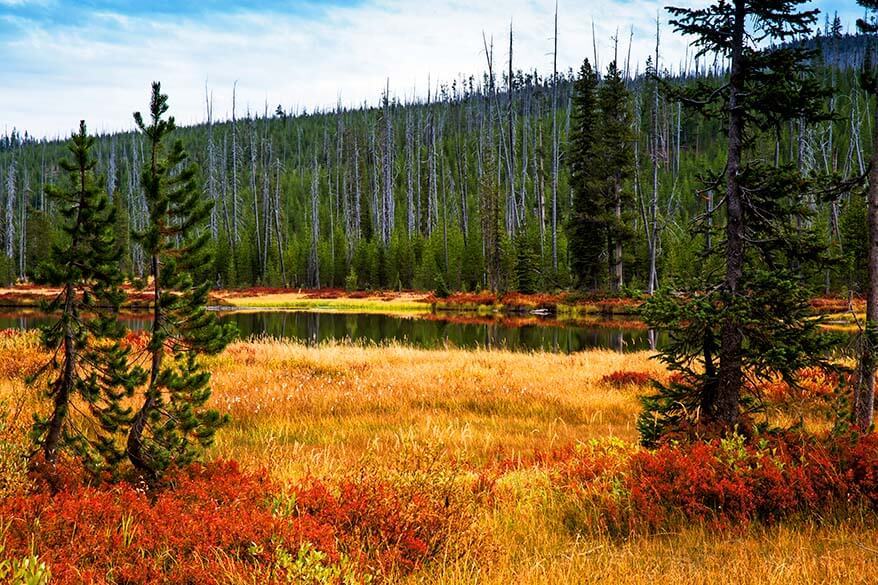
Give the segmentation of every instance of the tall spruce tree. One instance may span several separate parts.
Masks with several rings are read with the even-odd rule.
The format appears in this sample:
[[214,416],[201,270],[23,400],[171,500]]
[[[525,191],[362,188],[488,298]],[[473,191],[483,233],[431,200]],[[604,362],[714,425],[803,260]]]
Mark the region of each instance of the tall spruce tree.
[[607,227],[604,220],[604,208],[599,176],[600,166],[598,162],[599,150],[597,124],[597,95],[598,81],[596,73],[587,58],[581,67],[573,89],[570,137],[566,159],[570,169],[570,181],[572,193],[572,208],[567,227],[572,271],[575,283],[581,288],[598,288],[603,280],[602,258],[607,242]]
[[145,229],[135,235],[149,260],[151,277],[153,321],[147,350],[150,358],[149,375],[141,406],[133,418],[128,434],[126,452],[133,466],[150,481],[171,466],[187,464],[196,457],[199,449],[211,445],[215,432],[226,418],[206,406],[210,395],[210,375],[199,362],[199,354],[220,352],[232,337],[233,331],[219,323],[215,315],[206,310],[209,282],[195,283],[191,272],[210,263],[207,244],[210,233],[204,226],[209,217],[212,203],[204,197],[196,179],[197,169],[189,160],[180,141],[169,141],[176,125],[173,117],[164,117],[168,110],[167,95],[162,94],[160,83],[154,82],[152,88],[149,117],[146,121],[139,112],[134,114],[136,125],[147,141],[148,153],[140,176],[148,209],[148,223]]
[[[709,250],[702,264],[707,269],[673,293],[665,289],[647,303],[644,313],[650,325],[670,331],[670,341],[660,355],[671,371],[682,374],[678,380],[644,400],[646,409],[638,424],[645,443],[655,442],[662,434],[689,423],[707,423],[723,433],[735,430],[743,411],[755,405],[757,383],[777,374],[795,385],[798,370],[807,366],[827,366],[827,350],[832,340],[818,331],[819,322],[809,318],[809,292],[804,285],[805,276],[823,252],[820,238],[808,226],[809,200],[814,200],[820,187],[814,179],[802,175],[794,164],[777,163],[775,152],[760,152],[759,146],[780,135],[782,127],[794,119],[803,124],[825,119],[822,108],[826,95],[811,70],[814,52],[786,42],[808,35],[817,12],[798,10],[802,0],[721,0],[704,9],[670,8],[676,31],[693,36],[699,55],[711,54],[730,61],[729,78],[719,85],[708,78],[676,92],[683,103],[709,119],[723,120],[727,130],[727,158],[725,168],[718,173],[705,172],[705,189],[726,188],[721,210],[726,217],[723,241]],[[720,264],[722,275],[709,269]]]
[[[115,440],[116,433],[130,420],[131,409],[123,403],[145,379],[145,372],[137,367],[129,367],[129,349],[119,342],[125,330],[116,317],[125,294],[119,288],[122,278],[118,269],[122,252],[115,238],[115,216],[106,194],[95,175],[96,161],[90,154],[95,138],[88,136],[85,122],[81,122],[79,132],[71,138],[68,148],[71,159],[61,161],[60,166],[68,178],[65,187],[48,186],[46,190],[49,198],[57,207],[63,220],[64,241],[52,247],[50,258],[39,266],[35,274],[38,281],[61,288],[60,292],[44,309],[59,314],[58,320],[42,329],[42,345],[53,357],[38,377],[50,370],[47,395],[53,401],[49,418],[36,418],[32,436],[40,446],[46,463],[55,464],[60,449],[68,448],[82,458],[87,467],[94,471],[115,467],[125,456]],[[69,412],[77,403],[78,416],[73,421]]]
[[607,245],[607,253],[609,261],[609,275],[612,290],[618,293],[624,285],[623,272],[623,258],[624,244],[632,238],[630,226],[633,198],[630,185],[633,168],[633,144],[634,138],[632,129],[631,98],[620,70],[615,60],[608,66],[607,74],[598,90],[598,101],[600,112],[599,122],[601,130],[601,138],[597,161],[603,173],[602,187],[604,191]]

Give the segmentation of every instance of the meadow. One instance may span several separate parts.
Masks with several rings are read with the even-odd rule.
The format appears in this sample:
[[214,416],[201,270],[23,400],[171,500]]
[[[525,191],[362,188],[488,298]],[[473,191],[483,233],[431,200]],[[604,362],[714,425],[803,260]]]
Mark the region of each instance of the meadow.
[[[0,575],[25,574],[23,563],[48,569],[57,583],[150,583],[145,574],[166,582],[289,583],[656,583],[868,583],[878,568],[878,531],[872,503],[878,500],[878,465],[855,446],[843,471],[783,440],[756,450],[727,441],[682,452],[667,449],[651,452],[637,447],[638,395],[649,391],[650,378],[667,379],[666,371],[647,353],[584,352],[571,355],[333,344],[310,347],[288,341],[257,339],[235,343],[209,361],[213,376],[213,406],[232,416],[199,470],[183,473],[166,493],[148,497],[134,487],[85,486],[71,479],[70,497],[20,494],[27,480],[13,440],[39,402],[23,378],[42,362],[34,334],[6,332],[0,337],[0,400],[5,412],[0,485]],[[790,409],[782,382],[769,389],[777,417],[800,416],[811,430],[826,429],[825,405],[835,383],[815,375],[805,388],[807,412]],[[157,509],[174,512],[149,535],[142,527]]]

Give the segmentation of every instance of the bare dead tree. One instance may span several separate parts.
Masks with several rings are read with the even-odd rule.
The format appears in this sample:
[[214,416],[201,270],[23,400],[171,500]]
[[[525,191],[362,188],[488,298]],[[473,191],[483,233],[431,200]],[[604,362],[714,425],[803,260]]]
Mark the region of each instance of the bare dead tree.
[[14,256],[15,226],[14,224],[16,196],[16,184],[17,162],[14,158],[7,171],[6,192],[5,237],[4,241],[5,245],[5,254],[8,259],[12,260]]
[[311,198],[311,212],[310,216],[311,224],[311,239],[310,252],[308,266],[308,276],[309,284],[314,287],[320,287],[319,245],[320,231],[319,204],[319,181],[320,169],[315,156],[312,167]]
[[232,143],[231,147],[232,167],[232,175],[230,180],[231,188],[231,220],[232,244],[233,256],[235,256],[236,247],[239,240],[239,213],[238,209],[239,205],[238,182],[238,144],[237,129],[236,106],[236,91],[237,81],[233,84],[232,107],[232,120],[231,127]]
[[557,62],[558,40],[558,4],[556,0],[554,17],[553,56],[552,99],[552,212],[552,267],[557,273],[558,267],[558,244],[557,239],[558,217],[558,189],[559,157],[559,143],[557,113],[557,99],[558,85]]

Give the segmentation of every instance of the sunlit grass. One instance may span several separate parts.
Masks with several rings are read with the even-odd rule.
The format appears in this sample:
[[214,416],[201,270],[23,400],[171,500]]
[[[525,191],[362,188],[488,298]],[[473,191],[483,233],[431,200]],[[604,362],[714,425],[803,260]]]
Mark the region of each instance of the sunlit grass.
[[283,293],[279,294],[252,296],[231,296],[222,298],[223,303],[232,307],[268,309],[289,309],[321,311],[381,314],[410,313],[425,313],[430,312],[431,308],[430,304],[419,300],[410,300],[406,298],[395,298],[386,300],[378,298],[311,298],[306,295],[295,293]]
[[214,405],[231,414],[233,422],[219,437],[216,454],[255,464],[271,459],[283,475],[333,471],[367,458],[380,462],[404,443],[438,444],[458,458],[475,464],[501,453],[507,456],[593,438],[612,436],[634,441],[634,423],[638,411],[637,388],[618,389],[599,382],[604,373],[624,369],[660,373],[660,366],[645,353],[620,354],[609,351],[594,351],[572,355],[455,350],[422,350],[396,345],[379,347],[327,344],[316,347],[268,340],[234,344],[214,362]]

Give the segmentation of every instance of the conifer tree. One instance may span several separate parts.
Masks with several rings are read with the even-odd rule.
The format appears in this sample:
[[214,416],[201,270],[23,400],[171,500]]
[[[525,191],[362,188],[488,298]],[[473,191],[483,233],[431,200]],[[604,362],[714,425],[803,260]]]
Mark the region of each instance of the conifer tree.
[[587,58],[581,68],[573,89],[570,138],[567,159],[570,170],[570,178],[573,205],[567,227],[569,238],[569,250],[571,258],[571,266],[577,286],[584,288],[598,288],[602,280],[603,271],[601,258],[606,247],[607,237],[598,165],[597,98],[598,79]]
[[[808,268],[821,258],[823,247],[807,220],[811,211],[806,201],[820,199],[820,185],[792,164],[768,164],[758,151],[757,138],[776,136],[791,119],[805,124],[825,119],[822,108],[826,95],[811,70],[814,52],[785,42],[808,35],[817,12],[797,10],[804,0],[719,0],[705,9],[671,8],[673,28],[693,38],[700,55],[710,54],[731,60],[729,80],[719,86],[709,78],[677,91],[677,97],[707,119],[725,120],[727,131],[727,161],[720,173],[705,172],[705,190],[726,187],[724,200],[725,230],[721,244],[711,247],[701,265],[707,268],[675,293],[666,290],[647,302],[645,317],[652,326],[670,331],[670,340],[660,357],[680,378],[645,400],[646,411],[638,421],[643,440],[651,444],[664,433],[692,423],[706,423],[721,432],[732,432],[741,421],[741,414],[754,406],[756,382],[778,375],[795,386],[799,369],[809,366],[827,366],[827,349],[833,340],[818,331],[819,321],[810,318],[806,280]],[[717,264],[724,268],[720,277],[710,268]]]
[[633,137],[630,106],[631,98],[621,73],[614,61],[609,65],[606,78],[600,84],[587,59],[581,68],[574,90],[569,160],[573,206],[568,224],[570,240],[571,266],[579,286],[596,288],[601,280],[601,258],[606,257],[611,288],[616,292],[623,286],[623,244],[632,237],[630,227],[632,198],[629,185],[633,169]]
[[[119,287],[123,278],[118,269],[122,252],[115,239],[115,222],[114,211],[95,175],[96,160],[90,155],[95,138],[88,136],[85,123],[81,121],[79,131],[71,138],[68,149],[72,159],[60,162],[61,169],[68,175],[65,187],[47,186],[47,195],[59,209],[63,222],[64,241],[52,247],[50,258],[38,267],[36,276],[39,281],[61,288],[60,293],[45,307],[47,311],[60,314],[56,322],[42,329],[42,345],[53,357],[38,377],[49,371],[48,396],[52,401],[51,413],[47,419],[37,418],[32,432],[48,465],[54,464],[61,448],[68,448],[80,457],[89,469],[96,471],[115,467],[125,456],[115,440],[116,433],[130,420],[131,409],[123,404],[145,377],[142,369],[128,366],[129,349],[119,342],[125,330],[116,317],[124,295]],[[74,422],[69,414],[76,403],[80,414]]]
[[141,180],[148,209],[148,224],[142,232],[135,234],[150,262],[153,321],[147,350],[150,358],[149,375],[142,402],[129,427],[126,449],[127,456],[135,468],[149,480],[155,479],[170,466],[184,465],[197,457],[198,449],[210,445],[216,431],[226,418],[206,406],[210,395],[210,375],[199,362],[199,354],[220,352],[234,333],[219,323],[215,315],[206,310],[209,282],[194,283],[193,270],[210,264],[207,244],[210,233],[205,227],[212,203],[204,197],[196,179],[197,169],[189,160],[180,141],[170,141],[175,128],[174,117],[164,117],[168,110],[167,96],[161,93],[160,83],[153,83],[148,120],[138,112],[134,114],[136,125],[146,140],[149,154],[142,169]]
[[629,227],[633,198],[629,184],[633,170],[633,137],[631,114],[631,98],[615,59],[608,67],[607,74],[598,90],[598,100],[600,115],[601,138],[597,160],[602,173],[607,231],[608,251],[611,287],[616,293],[623,287],[623,245],[633,236]]
[[540,276],[538,258],[537,242],[538,234],[526,227],[514,239],[516,257],[515,262],[516,291],[525,294],[533,294],[539,290],[539,282]]

